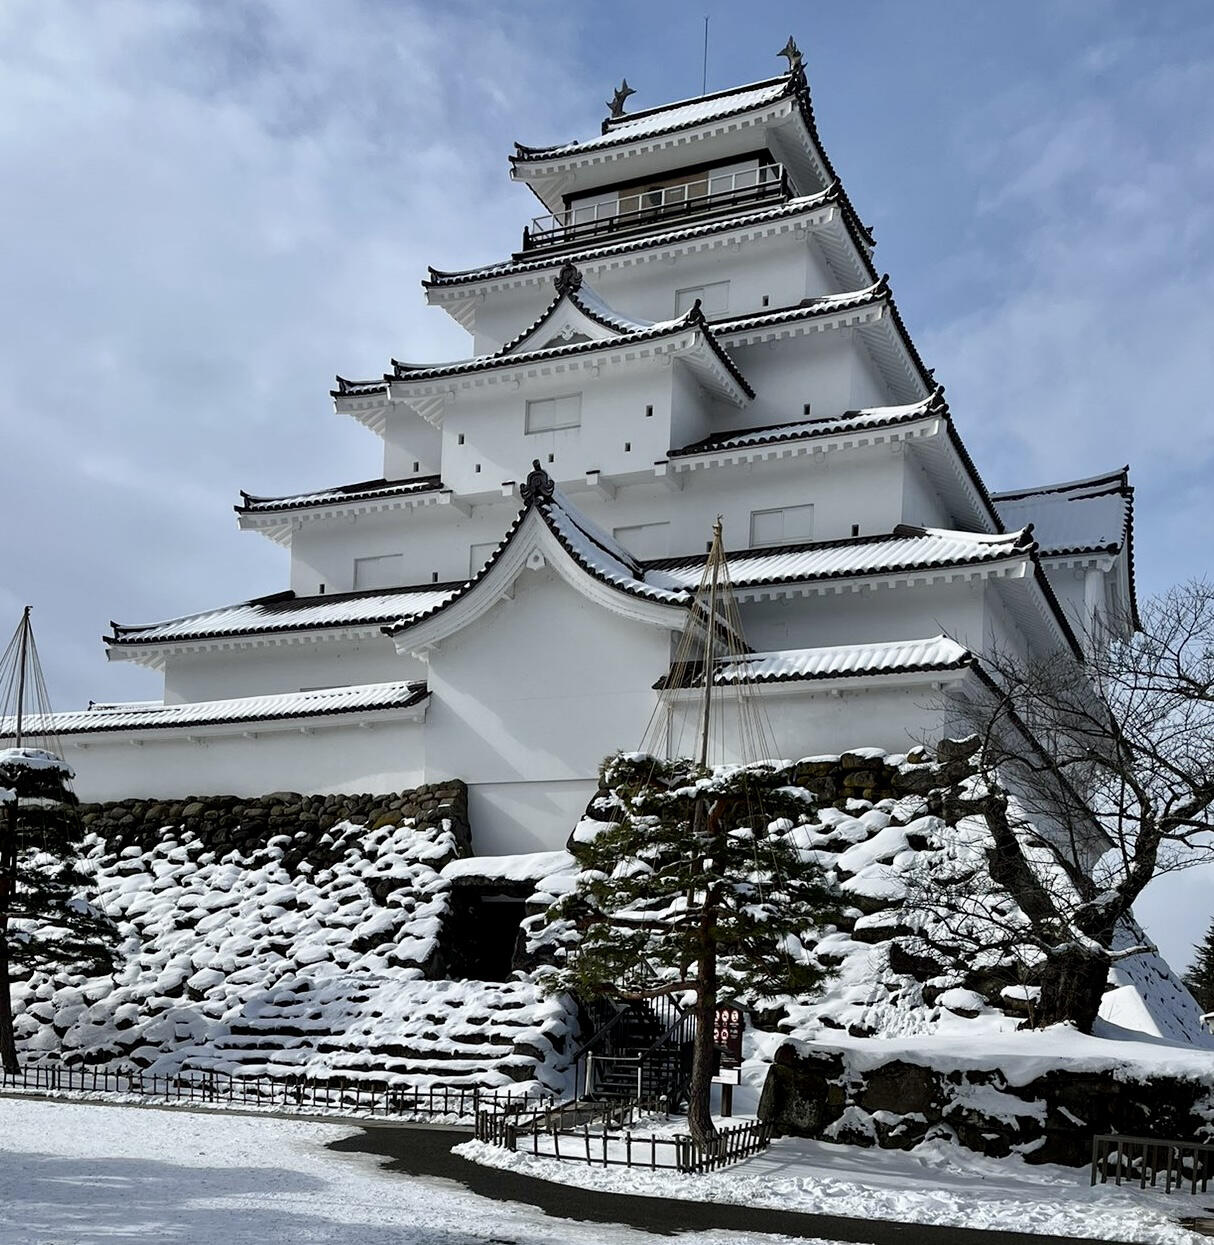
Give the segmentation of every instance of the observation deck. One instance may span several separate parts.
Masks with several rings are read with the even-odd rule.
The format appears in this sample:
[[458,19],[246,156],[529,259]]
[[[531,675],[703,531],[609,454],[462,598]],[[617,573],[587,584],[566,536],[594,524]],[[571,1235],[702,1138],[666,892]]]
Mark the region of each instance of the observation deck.
[[524,229],[522,251],[530,252],[569,244],[628,236],[661,224],[697,220],[738,208],[785,201],[794,195],[785,167],[777,162],[746,169],[719,173],[701,172],[658,187],[644,187],[620,193],[615,199],[570,207],[563,212],[538,216]]

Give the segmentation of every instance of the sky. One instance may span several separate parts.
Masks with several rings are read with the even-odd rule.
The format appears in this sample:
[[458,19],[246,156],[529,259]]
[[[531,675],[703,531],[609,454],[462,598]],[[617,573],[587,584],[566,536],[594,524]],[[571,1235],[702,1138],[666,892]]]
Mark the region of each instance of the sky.
[[[609,4],[524,0],[6,0],[0,9],[0,519],[0,630],[29,602],[54,707],[158,696],[158,676],[125,663],[107,666],[99,638],[110,622],[144,623],[282,589],[286,553],[234,524],[238,491],[286,493],[374,477],[383,470],[376,437],[331,410],[332,375],[378,376],[391,356],[434,361],[468,353],[463,331],[420,295],[426,264],[453,269],[507,256],[536,204],[506,173],[513,140],[541,144],[596,133],[613,87],[627,75],[633,110],[700,93],[707,17],[709,90],[772,76],[790,31],[804,51],[822,137],[857,209],[877,235],[877,268],[887,272],[911,335],[945,387],[958,425],[992,490],[1084,476],[1130,463],[1136,491],[1136,551],[1140,594],[1212,573],[1208,488],[1214,461],[1214,308],[1214,7],[1205,0],[1019,0],[1015,5],[953,0],[854,0],[846,5],[616,0]],[[1143,911],[1165,950],[1181,963],[1214,912],[1214,876],[1171,878]]]

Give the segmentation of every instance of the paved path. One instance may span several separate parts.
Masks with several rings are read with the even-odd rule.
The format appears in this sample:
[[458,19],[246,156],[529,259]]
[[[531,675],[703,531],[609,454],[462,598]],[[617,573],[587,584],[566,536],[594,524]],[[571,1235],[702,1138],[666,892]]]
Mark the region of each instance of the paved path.
[[[712,1203],[604,1193],[532,1178],[515,1172],[484,1167],[451,1154],[451,1148],[472,1135],[462,1130],[383,1125],[329,1145],[333,1151],[373,1154],[390,1160],[385,1167],[411,1176],[443,1178],[456,1181],[480,1197],[535,1206],[551,1216],[584,1221],[621,1224],[664,1235],[719,1229],[819,1238],[865,1245],[1046,1245],[1053,1239],[1041,1235],[850,1218]],[[1118,1243],[1085,1238],[1092,1245],[1122,1245]]]

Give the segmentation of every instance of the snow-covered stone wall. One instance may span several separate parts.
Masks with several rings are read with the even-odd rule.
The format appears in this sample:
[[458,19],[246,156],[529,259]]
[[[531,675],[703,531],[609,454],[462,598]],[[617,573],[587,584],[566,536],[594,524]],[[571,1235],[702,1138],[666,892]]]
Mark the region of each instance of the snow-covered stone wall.
[[89,833],[86,867],[95,880],[97,901],[117,925],[119,961],[113,976],[84,980],[37,976],[15,986],[18,1034],[25,1058],[169,1072],[201,1068],[249,1074],[363,1077],[424,1086],[559,1086],[558,1057],[572,1019],[565,1002],[545,999],[529,981],[446,981],[443,945],[452,888],[442,868],[469,853],[464,785],[452,782],[389,796],[306,796],[283,792],[255,799],[231,797],[82,806]]

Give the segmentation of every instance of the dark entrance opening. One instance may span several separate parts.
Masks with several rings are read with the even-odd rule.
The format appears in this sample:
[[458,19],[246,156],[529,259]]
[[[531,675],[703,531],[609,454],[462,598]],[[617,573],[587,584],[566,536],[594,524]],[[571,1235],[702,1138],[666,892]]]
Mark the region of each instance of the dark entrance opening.
[[440,945],[448,976],[454,979],[500,981],[509,980],[521,936],[520,926],[525,914],[525,899],[534,889],[532,884],[526,883],[513,887],[508,883],[494,882],[489,884],[456,884],[452,890],[450,911],[444,922]]

